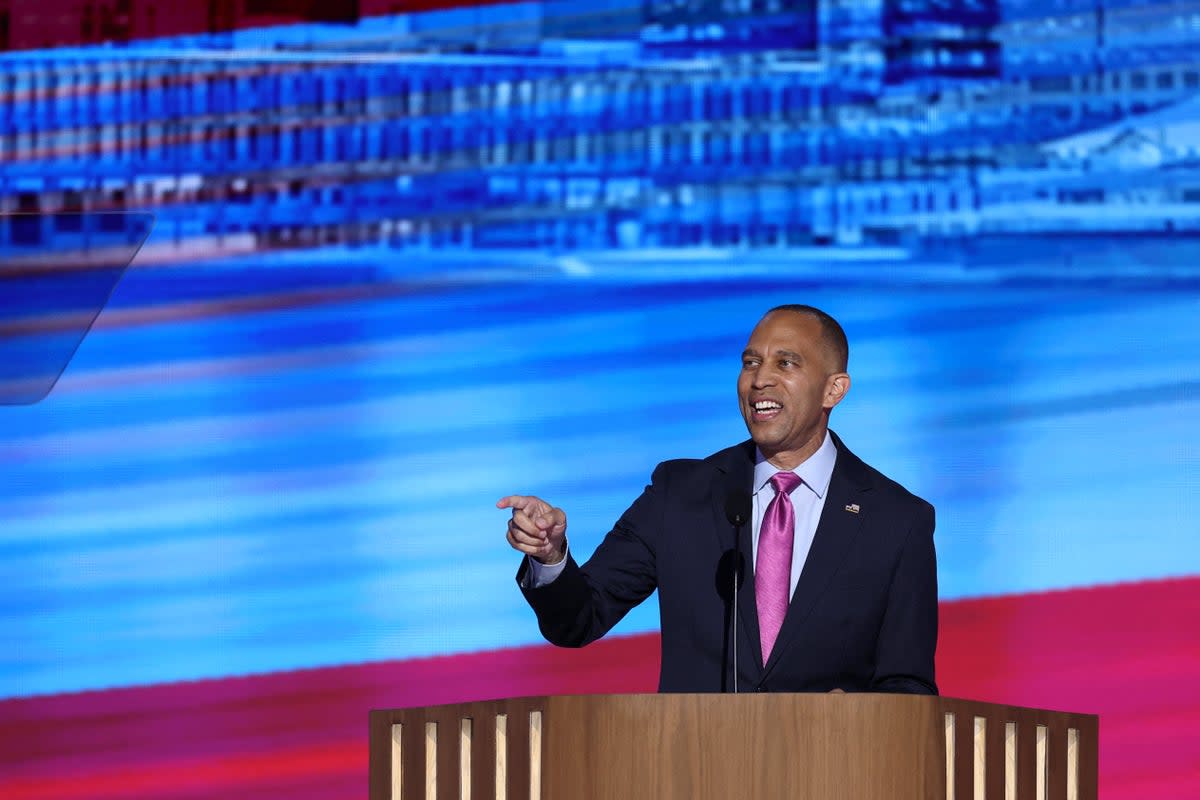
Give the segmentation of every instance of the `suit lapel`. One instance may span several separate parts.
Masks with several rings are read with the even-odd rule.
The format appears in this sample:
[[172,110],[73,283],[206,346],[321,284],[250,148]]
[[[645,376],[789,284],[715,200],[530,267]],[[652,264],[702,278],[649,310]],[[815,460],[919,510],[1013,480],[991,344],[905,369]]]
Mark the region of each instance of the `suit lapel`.
[[[825,501],[814,538],[778,637],[766,667],[768,673],[790,647],[803,646],[801,632],[806,620],[853,546],[869,504],[864,496],[870,489],[870,482],[863,463],[845,448],[841,441],[834,435],[838,453]],[[863,513],[856,513],[846,510],[851,504],[857,504]]]
[[[733,450],[733,455],[718,465],[719,472],[712,492],[714,523],[722,554],[733,547],[735,532],[727,517],[726,505],[732,492],[736,490],[750,492],[753,484],[754,460],[754,446],[752,442],[746,442]],[[758,670],[762,670],[762,664],[753,570],[752,521],[748,520],[741,528],[738,543],[744,569],[738,594],[739,648],[749,648],[753,653],[753,662]]]

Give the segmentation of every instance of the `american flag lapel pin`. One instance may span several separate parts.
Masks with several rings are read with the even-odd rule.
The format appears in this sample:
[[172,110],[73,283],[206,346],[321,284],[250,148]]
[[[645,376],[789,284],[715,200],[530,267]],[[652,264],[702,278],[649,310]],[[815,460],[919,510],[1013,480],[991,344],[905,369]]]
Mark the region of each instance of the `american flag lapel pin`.
[[856,514],[860,513],[860,508],[859,504],[849,504],[845,505],[844,510],[852,513]]

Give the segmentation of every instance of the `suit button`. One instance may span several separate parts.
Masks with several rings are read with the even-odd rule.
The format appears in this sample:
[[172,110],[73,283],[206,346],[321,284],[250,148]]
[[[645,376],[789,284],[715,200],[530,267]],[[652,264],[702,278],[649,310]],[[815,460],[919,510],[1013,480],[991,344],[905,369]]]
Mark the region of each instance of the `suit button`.
[[768,689],[767,685],[763,684],[764,685],[759,685],[756,690],[758,692],[769,692],[769,687]]

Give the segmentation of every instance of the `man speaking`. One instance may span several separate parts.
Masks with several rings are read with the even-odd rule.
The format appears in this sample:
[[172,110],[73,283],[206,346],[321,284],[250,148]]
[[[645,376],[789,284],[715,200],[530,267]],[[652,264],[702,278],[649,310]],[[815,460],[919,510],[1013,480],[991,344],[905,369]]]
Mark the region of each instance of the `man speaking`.
[[512,510],[506,539],[525,556],[516,578],[548,642],[577,648],[598,639],[655,589],[659,590],[662,654],[659,690],[665,692],[768,691],[868,691],[936,694],[934,661],[937,633],[937,591],[933,507],[857,458],[828,427],[830,413],[850,389],[847,340],[841,326],[830,316],[811,306],[787,305],[771,309],[754,328],[744,351],[737,385],[739,406],[751,439],[700,460],[670,460],[656,467],[649,486],[619,520],[582,567],[567,550],[567,514],[538,497],[513,495],[499,500],[498,507]]

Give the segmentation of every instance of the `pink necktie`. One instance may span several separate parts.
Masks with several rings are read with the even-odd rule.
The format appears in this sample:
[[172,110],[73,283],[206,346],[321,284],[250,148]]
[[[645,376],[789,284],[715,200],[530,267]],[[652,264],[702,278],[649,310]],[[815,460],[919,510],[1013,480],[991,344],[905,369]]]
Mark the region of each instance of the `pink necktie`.
[[783,471],[775,474],[770,480],[776,493],[766,509],[760,531],[755,569],[755,586],[763,664],[766,664],[783,622],[790,599],[790,581],[795,522],[794,508],[788,494],[803,482],[794,472]]

